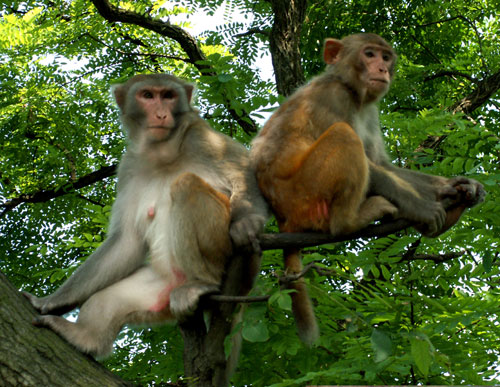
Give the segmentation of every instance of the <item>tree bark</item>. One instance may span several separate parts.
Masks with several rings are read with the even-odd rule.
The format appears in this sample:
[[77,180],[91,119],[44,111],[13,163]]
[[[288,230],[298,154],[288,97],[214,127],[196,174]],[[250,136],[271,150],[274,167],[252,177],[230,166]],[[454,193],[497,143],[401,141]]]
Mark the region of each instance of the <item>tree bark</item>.
[[[209,322],[206,326],[201,308],[191,317],[186,321],[179,324],[184,341],[184,361],[185,373],[190,386],[206,386],[221,387],[229,385],[230,378],[236,367],[238,360],[241,344],[241,332],[236,333],[231,339],[231,354],[227,358],[225,350],[225,340],[242,317],[243,309],[234,314],[238,304],[234,302],[214,302],[208,297],[203,304],[204,310],[210,312]],[[221,294],[230,296],[239,295],[246,295],[252,287],[254,278],[257,274],[260,266],[260,256],[246,252],[237,252],[228,264]]]
[[35,327],[30,323],[36,313],[29,303],[10,283],[4,275],[0,272],[0,386],[22,386],[81,387],[124,386],[132,386],[132,384],[122,380],[91,358],[79,352],[52,331]]
[[300,45],[301,31],[307,7],[307,0],[272,0],[271,3],[274,15],[274,20],[270,36],[270,49],[278,93],[284,96],[288,96],[305,82],[301,61]]

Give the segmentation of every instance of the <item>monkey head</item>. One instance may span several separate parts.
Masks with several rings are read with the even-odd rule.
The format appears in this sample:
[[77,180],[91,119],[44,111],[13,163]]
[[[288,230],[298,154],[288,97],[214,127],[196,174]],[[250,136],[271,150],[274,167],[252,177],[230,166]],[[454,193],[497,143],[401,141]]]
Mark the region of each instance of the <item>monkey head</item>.
[[167,141],[175,134],[175,130],[179,124],[179,118],[182,114],[193,111],[190,104],[193,91],[193,86],[175,77],[165,74],[154,74],[144,75],[140,74],[133,77],[123,84],[116,85],[111,89],[121,113],[121,119],[125,130],[132,142],[161,143]]
[[388,43],[379,36],[374,34],[362,33],[349,36],[341,40],[333,39],[326,39],[324,47],[324,60],[326,64],[330,65],[330,70],[354,91],[360,98],[363,103],[375,102],[382,98],[388,91],[393,78],[396,59],[396,54]]

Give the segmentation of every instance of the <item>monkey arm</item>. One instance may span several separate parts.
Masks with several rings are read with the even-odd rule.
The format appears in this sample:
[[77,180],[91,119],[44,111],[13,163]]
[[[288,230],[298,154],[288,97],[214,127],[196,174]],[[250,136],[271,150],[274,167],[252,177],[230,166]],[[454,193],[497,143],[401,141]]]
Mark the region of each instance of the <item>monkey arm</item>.
[[138,238],[130,233],[114,232],[102,244],[75,272],[57,291],[48,296],[37,298],[31,295],[27,295],[33,306],[43,314],[63,314],[80,305],[96,292],[127,276],[143,264],[146,251],[145,246]]
[[230,200],[231,210],[231,214],[230,235],[236,246],[252,246],[255,251],[259,250],[257,235],[261,232],[268,217],[268,210],[267,205],[260,193],[253,171],[249,167],[244,171],[239,171],[238,178],[233,180],[233,189]]
[[391,171],[410,184],[419,192],[424,196],[434,194],[437,200],[442,201],[447,208],[449,199],[453,199],[455,203],[457,198],[460,205],[467,207],[471,207],[483,201],[485,194],[482,184],[473,179],[461,176],[452,178],[448,178],[444,177],[427,174],[407,169],[399,168],[389,163],[383,165],[384,167]]
[[482,185],[477,181],[463,177],[459,177],[450,179],[442,177],[424,174],[419,172],[398,168],[389,163],[380,165],[370,162],[370,193],[384,196],[398,207],[400,217],[421,224],[416,227],[419,231],[428,236],[437,236],[445,231],[458,221],[464,210],[479,203],[484,199],[485,193]]
[[369,163],[370,173],[369,195],[381,195],[398,207],[399,216],[413,222],[425,224],[431,234],[436,232],[442,228],[446,219],[446,212],[442,204],[437,199],[430,185],[426,188],[422,185],[417,188],[410,182],[400,176],[397,170],[389,168],[384,165],[378,165],[370,161]]
[[240,149],[237,155],[227,155],[232,157],[228,157],[222,169],[226,171],[226,174],[231,183],[231,189],[230,202],[231,214],[230,235],[233,241],[236,246],[252,246],[255,251],[259,251],[257,235],[261,232],[266,221],[269,215],[267,205],[261,194],[256,181],[254,170],[249,165],[248,152],[244,149]]

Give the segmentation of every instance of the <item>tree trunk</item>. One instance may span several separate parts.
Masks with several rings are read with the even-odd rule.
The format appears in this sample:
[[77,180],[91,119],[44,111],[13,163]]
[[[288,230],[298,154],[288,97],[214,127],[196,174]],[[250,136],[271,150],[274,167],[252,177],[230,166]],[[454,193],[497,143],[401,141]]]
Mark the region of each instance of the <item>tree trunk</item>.
[[36,313],[29,303],[10,283],[4,275],[0,272],[0,386],[47,386],[56,387],[80,386],[85,387],[96,386],[131,386],[132,384],[122,380],[113,374],[90,357],[79,352],[52,331],[35,327],[30,323]]
[[[184,341],[184,359],[185,375],[190,386],[206,386],[221,387],[229,385],[230,378],[236,367],[241,345],[241,331],[232,337],[231,355],[227,357],[225,351],[225,341],[232,329],[241,318],[242,310],[235,314],[237,303],[231,302],[208,301],[202,304],[203,310],[209,314],[208,324],[205,323],[203,312],[201,308],[191,317],[186,321],[179,324]],[[251,289],[255,277],[260,267],[260,254],[243,253],[234,255],[227,266],[226,277],[223,283],[222,295],[246,295]]]
[[272,0],[271,3],[274,15],[274,19],[270,37],[270,49],[278,93],[284,96],[289,96],[300,86],[304,83],[304,76],[301,64],[300,43],[302,25],[304,20],[307,6],[307,0]]

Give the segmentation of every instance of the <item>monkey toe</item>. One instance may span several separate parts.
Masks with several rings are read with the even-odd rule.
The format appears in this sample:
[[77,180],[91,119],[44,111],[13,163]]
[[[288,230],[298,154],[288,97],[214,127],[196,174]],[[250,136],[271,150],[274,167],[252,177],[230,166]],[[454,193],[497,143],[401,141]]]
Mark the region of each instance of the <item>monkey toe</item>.
[[32,325],[38,327],[49,327],[50,329],[50,325],[49,320],[50,322],[50,317],[48,316],[35,316],[32,320]]

